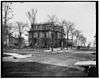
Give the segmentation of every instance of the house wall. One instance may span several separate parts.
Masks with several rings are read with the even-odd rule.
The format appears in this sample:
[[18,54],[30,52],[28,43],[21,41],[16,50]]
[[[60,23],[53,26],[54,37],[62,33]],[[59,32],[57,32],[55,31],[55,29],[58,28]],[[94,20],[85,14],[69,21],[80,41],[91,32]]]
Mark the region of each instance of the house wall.
[[36,25],[34,26],[34,30],[32,31],[29,31],[29,43],[31,46],[32,42],[32,33],[33,31],[34,36],[33,34],[34,40],[33,38],[34,42],[34,47],[47,48],[51,46],[52,40],[53,42],[53,47],[60,47],[61,45],[61,39],[64,38],[64,33],[61,33],[61,28],[58,28],[61,26],[54,26],[54,30],[52,32],[51,30],[51,26],[48,24],[39,24],[41,25]]

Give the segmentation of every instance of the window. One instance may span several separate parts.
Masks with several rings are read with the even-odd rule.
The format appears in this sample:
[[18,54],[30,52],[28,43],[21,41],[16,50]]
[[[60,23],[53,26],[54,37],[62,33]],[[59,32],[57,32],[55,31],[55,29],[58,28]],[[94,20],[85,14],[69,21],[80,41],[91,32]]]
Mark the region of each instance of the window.
[[51,38],[51,31],[48,32],[48,37]]
[[46,38],[49,38],[49,32],[46,32]]
[[36,24],[35,30],[38,30],[38,26]]
[[41,32],[39,36],[41,37],[39,38],[44,38],[44,33]]
[[34,33],[34,37],[37,38],[38,37],[38,33]]
[[60,38],[61,38],[61,33],[57,33],[57,37]]
[[45,30],[45,26],[42,26],[42,29]]
[[39,30],[42,30],[42,25],[40,25],[39,28]]

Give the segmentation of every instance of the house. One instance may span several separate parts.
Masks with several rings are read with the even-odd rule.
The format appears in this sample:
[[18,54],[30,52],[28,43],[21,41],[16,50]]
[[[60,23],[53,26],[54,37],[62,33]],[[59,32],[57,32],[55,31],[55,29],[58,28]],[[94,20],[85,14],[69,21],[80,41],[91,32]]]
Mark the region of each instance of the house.
[[[32,26],[29,32],[29,45],[32,46],[42,48],[47,48],[51,47],[51,45],[54,47],[61,47],[61,43],[65,41],[64,40],[65,35],[63,27],[56,24],[57,25],[55,25],[51,23],[45,23],[41,24],[34,24],[34,26]],[[32,44],[33,41],[33,46]]]

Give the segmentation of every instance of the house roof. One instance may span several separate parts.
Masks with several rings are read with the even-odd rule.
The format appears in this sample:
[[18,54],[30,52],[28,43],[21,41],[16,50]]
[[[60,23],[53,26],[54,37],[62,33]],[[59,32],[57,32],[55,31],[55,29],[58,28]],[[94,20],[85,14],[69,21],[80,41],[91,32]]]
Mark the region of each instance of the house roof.
[[[52,27],[51,23],[47,23],[49,22],[45,23],[35,24],[35,26],[40,26],[38,27],[43,26],[45,27],[46,26],[50,27],[47,29],[37,29],[39,30],[34,29],[34,31],[42,31],[47,30],[48,31],[52,30],[52,29],[51,25]],[[54,24],[54,26],[53,30],[55,31],[64,33],[64,31],[63,27],[57,24]],[[29,32],[33,31],[32,27]],[[61,32],[61,30],[62,30],[62,31]]]

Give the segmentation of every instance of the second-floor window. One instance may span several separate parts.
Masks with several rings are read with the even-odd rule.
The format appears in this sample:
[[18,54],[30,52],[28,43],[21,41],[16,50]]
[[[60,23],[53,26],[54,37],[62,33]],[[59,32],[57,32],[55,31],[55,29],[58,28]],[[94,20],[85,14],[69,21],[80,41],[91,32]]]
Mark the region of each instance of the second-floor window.
[[38,33],[36,33],[38,32],[34,33],[34,37],[37,38],[38,37]]
[[39,36],[40,38],[44,38],[44,33],[42,32],[40,32]]

